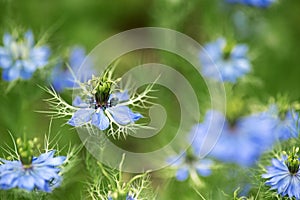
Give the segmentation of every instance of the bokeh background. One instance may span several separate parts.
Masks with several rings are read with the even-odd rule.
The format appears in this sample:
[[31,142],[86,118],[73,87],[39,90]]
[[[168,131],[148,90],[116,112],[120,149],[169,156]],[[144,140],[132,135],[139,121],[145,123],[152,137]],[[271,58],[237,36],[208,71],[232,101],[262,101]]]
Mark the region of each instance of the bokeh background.
[[[300,25],[300,1],[292,0],[278,0],[268,8],[264,9],[240,5],[229,4],[222,0],[121,0],[115,1],[93,0],[25,0],[0,0],[0,36],[17,28],[26,30],[31,28],[38,39],[42,38],[52,48],[52,58],[55,63],[55,56],[60,54],[67,46],[82,45],[88,53],[100,42],[113,35],[126,30],[139,27],[161,27],[173,29],[188,35],[201,44],[212,41],[222,36],[249,45],[249,56],[253,67],[249,77],[248,95],[263,103],[267,103],[270,98],[280,95],[287,95],[290,101],[300,100],[300,47]],[[11,145],[10,132],[16,137],[20,137],[25,133],[31,137],[36,136],[42,140],[45,134],[49,132],[50,117],[37,111],[47,109],[47,104],[42,100],[49,97],[38,85],[45,86],[45,78],[35,77],[30,82],[22,81],[15,85],[8,91],[10,84],[0,80],[0,144],[3,148],[6,144]],[[217,199],[223,199],[222,188],[230,193],[242,182],[246,179],[247,175],[235,171],[231,175],[227,172],[220,177],[221,171],[214,174],[207,182],[209,186],[205,193],[208,198]],[[198,199],[190,185],[172,180],[167,181],[167,187],[162,186],[161,174],[155,174],[153,182],[154,187],[158,186],[159,199]],[[79,163],[73,171],[76,175],[72,183],[56,191],[53,195],[53,199],[79,199],[80,195],[84,193],[85,172],[83,163]],[[51,134],[59,134],[59,146],[81,143],[76,131],[67,126],[62,126],[66,119],[52,121]],[[204,83],[193,76],[193,72],[186,67],[180,69],[195,85]],[[177,66],[185,63],[181,60],[172,60],[171,56],[163,54],[165,59]],[[70,102],[70,92],[66,91],[61,95]],[[129,138],[126,145],[132,147],[134,140]],[[199,95],[205,93],[205,89],[199,88]],[[228,176],[237,176],[238,178],[228,180]],[[146,143],[151,149],[152,142]],[[163,98],[168,101],[168,96]]]

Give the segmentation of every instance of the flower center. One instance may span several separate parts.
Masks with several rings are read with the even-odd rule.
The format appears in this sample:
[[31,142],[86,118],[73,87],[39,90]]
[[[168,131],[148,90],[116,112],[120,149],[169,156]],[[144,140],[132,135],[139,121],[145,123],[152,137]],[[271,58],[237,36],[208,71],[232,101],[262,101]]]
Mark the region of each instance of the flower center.
[[[112,86],[112,82],[105,76],[101,77],[92,77],[92,80],[91,78],[90,83],[93,89],[92,90],[92,94],[94,95],[95,101],[95,109],[100,108],[104,110],[108,107],[110,107],[109,97],[110,97]],[[115,100],[113,99],[112,99],[111,102]]]
[[222,51],[223,55],[222,55],[224,60],[228,60],[230,58],[232,50],[234,46],[235,45],[233,45],[229,43],[227,43],[223,49]]
[[28,47],[28,46],[25,41],[13,41],[10,45],[10,50],[14,59],[17,60],[24,60],[28,58],[29,57],[29,53],[30,51]]
[[299,156],[297,154],[299,150],[299,147],[295,148],[294,146],[293,149],[291,152],[290,151],[287,159],[285,162],[285,163],[288,168],[290,173],[292,174],[296,174],[299,170]]
[[227,102],[227,107],[226,118],[229,124],[229,128],[233,131],[231,132],[235,132],[236,128],[236,122],[243,116],[247,113],[247,107],[244,103],[243,99],[240,97],[238,97],[230,98],[230,96]]
[[30,169],[32,166],[33,152],[34,147],[39,146],[37,145],[38,141],[37,138],[35,138],[32,140],[25,140],[24,138],[24,142],[21,138],[18,138],[16,141],[18,153],[24,169]]
[[185,163],[186,163],[191,166],[196,162],[197,162],[197,158],[192,152],[189,148],[186,152]]

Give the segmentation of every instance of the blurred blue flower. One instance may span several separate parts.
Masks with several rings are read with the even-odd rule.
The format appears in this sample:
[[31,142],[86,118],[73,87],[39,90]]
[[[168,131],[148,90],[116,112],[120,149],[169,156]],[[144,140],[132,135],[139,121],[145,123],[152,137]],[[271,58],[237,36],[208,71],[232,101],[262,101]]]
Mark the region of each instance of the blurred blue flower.
[[126,198],[126,200],[138,200],[132,196],[134,195],[128,194]]
[[[63,89],[67,88],[71,88],[75,86],[79,86],[74,82],[79,81],[83,82],[91,78],[92,74],[96,73],[95,72],[92,68],[92,64],[89,60],[85,60],[86,56],[85,51],[83,48],[79,47],[73,47],[68,57],[69,57],[69,64],[72,71],[72,72],[66,67],[64,62],[61,60],[54,68],[52,72],[51,78],[52,84],[54,88],[57,92],[61,92]],[[81,74],[77,74],[78,71],[82,63],[84,62],[84,65],[85,69],[80,71]]]
[[290,138],[298,138],[300,131],[300,118],[299,113],[297,113],[294,109],[290,109],[286,112],[284,113],[280,113],[277,106],[273,104],[265,114],[267,115],[265,116],[270,116],[274,121],[274,134],[281,140],[286,140]]
[[230,82],[235,83],[239,77],[241,77],[250,71],[251,65],[247,57],[248,47],[247,45],[232,45],[226,42],[225,38],[218,38],[215,42],[209,43],[204,46],[205,51],[200,51],[200,61],[202,65],[202,74],[206,77],[214,79],[219,81],[226,82]]
[[211,173],[211,167],[213,164],[212,160],[206,159],[200,159],[193,155],[189,155],[185,152],[183,153],[182,153],[178,156],[173,156],[167,159],[167,162],[172,165],[172,166],[177,168],[176,175],[176,179],[179,181],[184,181],[191,175],[196,171],[197,174],[201,176],[209,176]]
[[4,46],[0,48],[0,67],[3,68],[2,75],[3,80],[7,81],[11,81],[15,80],[19,78],[24,79],[30,79],[35,71],[39,68],[44,67],[48,62],[48,58],[50,54],[50,49],[46,46],[35,46],[34,41],[34,37],[31,31],[27,31],[24,35],[24,38],[19,38],[15,36],[8,34],[9,33],[4,34],[3,41]]
[[63,164],[67,157],[62,156],[54,157],[55,150],[42,154],[38,157],[34,157],[29,165],[25,164],[18,160],[16,161],[11,161],[0,159],[3,164],[0,165],[0,188],[5,190],[13,188],[19,188],[24,189],[30,191],[36,189],[47,192],[51,192],[55,188],[59,186],[63,178],[59,174],[60,170],[59,166]]
[[[267,167],[267,173],[262,175],[263,178],[268,179],[265,184],[271,187],[270,189],[273,190],[277,190],[277,193],[283,196],[284,196],[288,195],[291,199],[293,197],[297,199],[295,200],[300,200],[300,183],[299,160],[299,156],[293,154],[288,156],[284,155],[280,158],[273,158],[272,161],[272,166]],[[296,149],[296,153],[298,152]]]
[[130,108],[127,106],[122,105],[118,105],[118,103],[129,100],[129,96],[126,90],[125,92],[120,92],[111,94],[106,105],[102,106],[97,105],[97,103],[92,99],[85,103],[81,98],[77,96],[73,101],[73,105],[80,108],[80,109],[75,112],[72,117],[68,122],[69,125],[77,127],[85,124],[89,122],[96,127],[101,130],[106,130],[110,124],[110,120],[113,120],[114,123],[121,125],[127,125],[133,123],[141,118],[143,116],[139,113],[132,112]]
[[249,166],[254,164],[259,159],[260,155],[272,145],[274,141],[273,130],[274,122],[269,117],[265,117],[261,114],[257,114],[244,117],[237,120],[234,124],[230,124],[222,113],[213,110],[207,112],[203,123],[196,125],[190,134],[195,136],[192,143],[192,148],[196,155],[200,155],[205,145],[203,138],[208,137],[211,135],[215,135],[215,131],[221,130],[221,134],[217,140],[214,146],[209,155],[221,161],[236,163],[242,166]]
[[242,4],[246,5],[251,6],[262,8],[266,8],[270,6],[271,4],[275,2],[275,0],[225,0],[229,3],[235,3]]

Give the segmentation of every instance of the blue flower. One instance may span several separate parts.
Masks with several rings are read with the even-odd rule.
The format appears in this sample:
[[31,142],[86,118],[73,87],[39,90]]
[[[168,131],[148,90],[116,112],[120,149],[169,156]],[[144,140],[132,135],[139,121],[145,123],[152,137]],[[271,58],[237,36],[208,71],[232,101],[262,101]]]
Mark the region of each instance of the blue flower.
[[275,0],[225,0],[229,3],[235,3],[242,4],[246,5],[251,6],[262,8],[266,8],[270,6],[271,4],[275,2]]
[[129,96],[126,90],[125,92],[120,92],[111,94],[108,100],[105,105],[98,105],[97,102],[94,102],[93,98],[87,102],[82,101],[81,97],[76,97],[73,102],[73,105],[81,108],[75,112],[72,117],[68,122],[69,125],[77,127],[85,124],[90,123],[96,127],[101,130],[106,130],[110,125],[110,119],[114,123],[123,126],[133,123],[138,120],[143,116],[139,113],[133,113],[128,106],[122,105],[117,105],[120,103],[129,100]]
[[[54,88],[57,92],[61,92],[63,89],[67,88],[71,88],[78,85],[75,82],[75,78],[74,76],[78,71],[81,65],[84,61],[86,56],[85,54],[85,50],[83,48],[79,47],[73,47],[71,50],[69,57],[69,65],[73,72],[72,72],[64,65],[63,61],[60,61],[55,67],[52,72],[52,84]],[[80,73],[84,73],[85,74],[80,74],[80,77],[75,77],[79,81],[83,82],[88,79],[90,79],[93,73],[95,73],[93,69],[92,68],[92,63],[88,60],[86,60],[84,65],[85,69],[80,71]]]
[[167,162],[172,165],[172,166],[177,168],[176,175],[176,179],[179,181],[184,181],[191,175],[196,171],[197,174],[201,176],[209,176],[211,173],[211,167],[213,163],[211,160],[207,159],[200,159],[193,155],[189,155],[185,152],[179,156],[175,156],[168,158]]
[[2,159],[0,160],[3,164],[0,165],[0,188],[5,190],[13,188],[19,188],[24,189],[30,191],[36,189],[41,191],[50,192],[55,188],[59,186],[62,180],[62,178],[59,174],[61,170],[58,167],[63,164],[67,157],[62,156],[54,157],[55,150],[42,154],[38,157],[34,157],[29,165],[22,164],[22,162],[18,160],[14,161],[10,161]]
[[221,130],[221,135],[217,140],[213,141],[207,139],[207,141],[216,142],[209,155],[221,161],[236,163],[242,166],[249,166],[254,164],[259,159],[260,155],[272,145],[274,141],[273,130],[273,121],[261,114],[257,114],[244,117],[237,120],[232,125],[228,122],[223,114],[217,111],[210,111],[206,114],[204,122],[195,126],[190,135],[195,135],[192,147],[196,155],[200,155],[204,148],[204,142],[203,138],[209,137],[216,134],[214,132]]
[[4,46],[0,48],[0,67],[3,68],[2,75],[3,80],[7,81],[11,81],[15,80],[19,78],[24,79],[30,79],[35,71],[39,68],[44,67],[48,62],[48,58],[50,54],[50,49],[46,46],[35,46],[34,39],[33,35],[31,31],[27,31],[22,39],[6,33],[3,38],[3,42]]
[[271,105],[269,109],[265,114],[270,117],[274,120],[274,134],[281,140],[286,140],[292,138],[296,138],[299,136],[300,128],[300,118],[299,113],[297,113],[294,109],[290,109],[286,112],[282,113],[279,113],[278,107],[275,105]]
[[205,45],[204,47],[206,51],[202,51],[200,54],[200,61],[202,65],[202,74],[206,77],[216,80],[224,82],[230,82],[235,83],[239,77],[241,77],[250,71],[251,65],[246,55],[248,51],[248,46],[244,45],[237,45],[235,46],[228,44],[224,38],[220,38],[213,42]]
[[[285,155],[284,155],[280,158],[273,158],[272,161],[272,166],[267,167],[267,173],[262,175],[263,178],[268,179],[265,184],[271,187],[270,189],[273,190],[277,190],[277,193],[283,196],[284,196],[288,195],[291,199],[293,197],[297,199],[298,200],[300,200],[300,181],[299,162],[299,158],[297,155],[293,154],[289,156]],[[298,148],[294,149],[295,153],[298,153]]]

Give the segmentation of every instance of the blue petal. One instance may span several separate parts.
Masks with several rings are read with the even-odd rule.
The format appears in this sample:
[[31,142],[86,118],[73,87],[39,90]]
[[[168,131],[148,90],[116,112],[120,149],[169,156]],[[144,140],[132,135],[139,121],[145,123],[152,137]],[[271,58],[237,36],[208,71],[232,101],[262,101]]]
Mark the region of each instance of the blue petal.
[[100,109],[98,113],[95,113],[92,117],[92,122],[90,122],[101,130],[104,130],[108,128],[109,126],[109,120],[105,114],[104,113],[102,109]]
[[7,68],[11,67],[13,63],[12,59],[10,55],[6,55],[5,53],[1,55],[1,47],[0,49],[0,68],[6,69]]
[[207,159],[202,159],[204,160],[201,160],[197,163],[195,167],[197,171],[198,174],[202,176],[209,176],[211,173],[211,166],[213,163],[212,161]]
[[79,47],[74,47],[72,50],[72,51],[70,55],[70,60],[69,58],[71,68],[72,68],[75,73],[77,72],[80,66],[83,62],[85,58],[85,50],[83,48]]
[[25,39],[27,40],[29,47],[33,47],[34,43],[34,38],[33,34],[31,30],[30,30],[26,32],[25,35]]
[[36,47],[32,50],[30,54],[30,58],[32,59],[32,63],[33,62],[38,66],[36,67],[40,68],[44,66],[48,63],[48,58],[50,55],[50,49],[46,46],[42,46],[40,47]]
[[188,167],[181,167],[183,168],[179,168],[176,173],[176,179],[179,181],[184,181],[188,178],[189,174],[189,172]]
[[4,46],[9,46],[13,39],[13,38],[10,34],[6,33],[5,33],[3,37],[3,42]]
[[51,181],[49,180],[54,179],[59,177],[58,172],[59,174],[60,170],[59,168],[55,168],[47,166],[38,166],[34,168],[34,173],[41,178],[47,181]]
[[241,58],[245,57],[248,51],[248,46],[246,45],[236,45],[233,49],[231,53],[231,56],[235,58]]
[[109,101],[114,98],[118,99],[119,102],[124,101],[130,100],[129,99],[130,97],[127,90],[123,91],[125,92],[119,92],[111,94],[109,98]]
[[47,192],[49,192],[52,190],[48,187],[48,183],[47,179],[46,182],[42,177],[38,176],[34,171],[31,174],[31,175],[34,179],[35,183],[35,185],[39,190]]
[[65,156],[57,156],[59,157],[52,158],[47,160],[44,164],[50,166],[57,166],[61,165],[65,162],[66,158]]
[[55,151],[53,150],[46,153],[42,154],[38,157],[33,159],[32,164],[35,166],[58,166],[63,164],[66,159],[66,157],[65,156],[61,156],[55,157],[54,156]]
[[77,96],[76,96],[73,101],[72,104],[73,106],[83,108],[87,108],[88,106],[88,104],[82,101],[81,97]]
[[10,68],[3,70],[2,75],[3,80],[8,81],[12,81],[18,79],[20,75],[20,69],[16,68],[17,67],[14,67]]
[[45,153],[44,153],[37,157],[34,157],[32,162],[33,164],[37,164],[45,162],[47,159],[52,158],[53,158],[54,154],[55,154],[55,150],[51,150],[53,151],[49,151]]
[[24,70],[28,72],[34,72],[37,68],[35,64],[31,61],[27,60],[23,60],[25,61],[22,61],[23,67]]
[[68,122],[69,125],[77,127],[77,126],[81,126],[90,121],[92,117],[92,114],[96,111],[93,109],[85,108],[87,109],[80,109],[74,113],[72,117]]
[[18,187],[26,190],[31,191],[34,189],[34,178],[32,176],[28,175],[23,175],[25,176],[21,176],[18,180]]
[[24,70],[21,70],[20,73],[20,78],[25,79],[23,80],[27,80],[31,78],[33,74],[32,72],[28,72]]
[[22,175],[21,170],[21,168],[19,171],[15,170],[16,171],[9,171],[9,173],[4,174],[6,175],[1,175],[0,178],[0,186],[6,189],[8,189],[16,186],[16,180]]
[[122,125],[126,125],[132,123],[133,123],[142,117],[143,116],[139,113],[133,113],[129,107],[125,106],[115,106],[107,109],[107,111],[111,114],[113,118],[118,124]]

